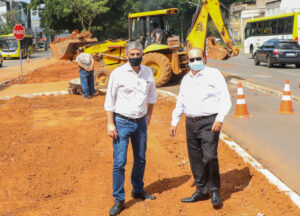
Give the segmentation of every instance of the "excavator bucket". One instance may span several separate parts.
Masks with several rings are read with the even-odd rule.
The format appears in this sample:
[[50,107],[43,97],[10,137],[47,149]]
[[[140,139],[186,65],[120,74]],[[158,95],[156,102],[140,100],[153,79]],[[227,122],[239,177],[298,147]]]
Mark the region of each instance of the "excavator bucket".
[[75,31],[70,37],[59,39],[55,41],[50,44],[50,47],[53,52],[55,57],[58,59],[73,59],[73,57],[76,53],[77,48],[83,46],[94,43],[98,42],[97,38],[92,38],[91,36],[91,32],[87,31],[87,32],[78,33],[78,31]]
[[218,43],[215,38],[211,36],[212,37],[208,37],[207,44],[207,57],[213,59],[221,60],[225,60],[229,58],[230,58],[232,51],[229,47],[225,48]]

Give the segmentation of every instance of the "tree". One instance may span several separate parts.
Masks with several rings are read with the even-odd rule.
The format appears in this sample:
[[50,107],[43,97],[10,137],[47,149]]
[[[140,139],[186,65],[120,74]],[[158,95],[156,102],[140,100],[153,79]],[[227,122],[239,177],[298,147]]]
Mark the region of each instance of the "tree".
[[85,30],[91,30],[92,24],[97,15],[105,13],[109,11],[109,7],[106,7],[108,0],[89,0],[91,1],[83,0],[69,0],[65,1],[72,7],[70,9],[74,11],[78,17],[74,19],[74,21],[79,20],[81,24],[82,29]]
[[41,23],[42,27],[59,31],[68,30],[73,31],[74,29],[85,30],[92,30],[94,18],[98,15],[106,12],[110,9],[106,5],[109,0],[67,0],[63,1],[59,0],[32,0],[30,4],[30,8],[37,10],[41,19]]
[[0,18],[0,35],[2,35],[12,33],[12,30],[14,26],[18,23],[17,16],[17,10],[13,10],[6,12],[7,13],[1,15]]

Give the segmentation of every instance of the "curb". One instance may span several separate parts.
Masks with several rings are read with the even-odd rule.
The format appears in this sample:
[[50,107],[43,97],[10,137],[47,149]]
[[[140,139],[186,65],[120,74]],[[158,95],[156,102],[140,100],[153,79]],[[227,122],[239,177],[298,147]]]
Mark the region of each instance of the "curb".
[[53,96],[64,95],[69,94],[69,92],[67,91],[56,91],[54,92],[48,92],[40,93],[26,94],[13,96],[1,97],[0,100],[8,100],[10,99],[18,96],[19,97],[29,98],[33,98],[37,96],[44,96],[55,95]]
[[[230,81],[231,83],[235,84],[242,83],[243,86],[248,88],[250,89],[254,89],[260,92],[264,93],[268,93],[276,96],[281,97],[283,93],[280,91],[266,87],[250,82],[249,81],[241,80],[235,78],[231,78]],[[294,101],[300,102],[300,97],[293,95],[291,96]]]
[[[300,208],[300,196],[291,189],[284,183],[271,172],[268,169],[264,168],[262,164],[261,164],[256,160],[240,146],[227,135],[221,131],[220,135],[220,139],[226,144],[240,156],[243,158],[244,162],[248,163],[256,170],[261,173],[268,179],[269,183],[273,184],[274,185],[281,191],[288,195],[295,205],[299,208]],[[168,91],[164,90],[158,90],[156,91],[166,96],[171,96],[176,98],[177,100],[177,95]]]

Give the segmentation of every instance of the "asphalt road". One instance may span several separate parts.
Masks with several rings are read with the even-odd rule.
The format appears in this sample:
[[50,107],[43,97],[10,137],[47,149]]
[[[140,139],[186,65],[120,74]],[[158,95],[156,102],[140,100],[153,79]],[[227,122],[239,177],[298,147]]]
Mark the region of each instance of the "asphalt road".
[[[297,113],[290,115],[286,115],[278,114],[281,98],[276,96],[244,88],[249,112],[251,117],[247,119],[237,119],[233,117],[235,111],[236,93],[236,86],[230,82],[231,76],[226,77],[232,100],[232,107],[224,122],[223,131],[231,137],[248,152],[296,192],[300,195],[300,135],[299,131],[300,125],[300,103],[293,102],[294,109]],[[294,95],[300,96],[300,92],[298,86],[300,79],[300,69],[296,69],[293,65],[286,68],[268,68],[265,66],[254,66],[252,59],[249,59],[248,55],[240,54],[240,55],[226,61],[209,60],[209,65],[220,69],[221,71],[233,74],[243,79],[274,89],[282,91],[285,79],[289,79],[291,83],[291,90]],[[177,94],[179,90],[179,84],[173,83],[166,87],[161,88]]]
[[236,76],[261,85],[277,90],[282,91],[284,86],[285,80],[290,80],[291,91],[293,95],[300,97],[300,90],[299,86],[300,78],[300,69],[295,67],[295,65],[288,65],[284,68],[277,66],[271,68],[267,68],[265,62],[258,66],[254,65],[254,60],[250,58],[248,54],[240,54],[225,61],[213,60],[209,59],[208,64],[219,69],[224,72],[230,73]]
[[[50,57],[48,56],[52,55],[52,53],[51,51],[47,51],[39,50],[35,52],[30,56],[30,61],[33,61],[38,59]],[[20,65],[20,59],[18,58],[11,58],[4,60],[3,65],[4,66],[0,67],[0,70],[11,66]],[[23,58],[22,61],[22,63],[26,63],[27,59],[25,58]]]

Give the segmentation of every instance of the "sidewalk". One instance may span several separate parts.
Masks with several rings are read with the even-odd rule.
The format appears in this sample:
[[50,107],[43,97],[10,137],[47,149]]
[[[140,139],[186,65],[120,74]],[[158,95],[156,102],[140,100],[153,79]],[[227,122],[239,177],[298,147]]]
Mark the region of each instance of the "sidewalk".
[[[25,61],[23,61],[22,67],[23,75],[43,67],[46,67],[53,64],[57,62],[59,60],[52,58],[48,59],[38,59],[40,60],[31,61],[28,63],[27,64],[25,59]],[[18,66],[13,66],[6,68],[0,69],[0,84],[3,83],[4,83],[9,80],[19,78],[21,74],[20,69],[20,65],[16,65]]]

